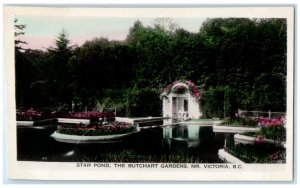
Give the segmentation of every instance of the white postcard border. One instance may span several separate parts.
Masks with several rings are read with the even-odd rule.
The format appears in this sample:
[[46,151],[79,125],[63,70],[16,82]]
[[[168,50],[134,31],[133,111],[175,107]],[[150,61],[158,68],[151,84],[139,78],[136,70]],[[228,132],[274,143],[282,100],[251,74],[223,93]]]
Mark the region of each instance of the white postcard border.
[[[236,181],[243,180],[266,181],[291,181],[293,176],[293,110],[294,98],[293,94],[294,76],[294,7],[239,7],[232,8],[228,7],[212,8],[114,8],[55,8],[33,7],[22,7],[6,6],[4,9],[4,71],[6,88],[5,86],[7,100],[6,105],[6,125],[8,132],[8,141],[7,141],[9,152],[8,163],[9,177],[13,179],[28,179],[69,180],[207,180],[211,180],[215,181],[220,180],[231,180]],[[90,17],[99,16],[104,18],[113,16],[124,17],[183,17],[187,18],[204,17],[241,17],[254,18],[258,17],[267,18],[287,18],[288,33],[287,50],[288,55],[287,70],[287,138],[286,146],[287,152],[286,164],[244,164],[242,169],[209,169],[205,168],[195,169],[183,169],[173,168],[169,169],[161,168],[153,169],[149,170],[144,168],[134,169],[124,168],[126,169],[114,168],[111,162],[112,168],[92,168],[76,167],[76,163],[36,162],[16,161],[16,143],[15,96],[14,91],[15,87],[14,62],[14,38],[13,19],[15,15],[34,15],[86,17]]]

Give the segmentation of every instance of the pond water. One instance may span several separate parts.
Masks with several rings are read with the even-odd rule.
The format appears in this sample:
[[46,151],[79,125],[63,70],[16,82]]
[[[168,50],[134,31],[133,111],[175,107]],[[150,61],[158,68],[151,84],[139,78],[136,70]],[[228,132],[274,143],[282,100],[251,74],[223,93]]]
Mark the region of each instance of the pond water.
[[47,126],[23,127],[18,127],[17,132],[17,159],[23,161],[42,161],[65,162],[165,162],[218,163],[222,162],[218,157],[218,150],[223,148],[225,139],[229,134],[213,132],[212,126],[186,125],[175,125],[162,128],[160,127],[144,129],[130,136],[125,139],[112,142],[89,144],[74,144],[62,143],[55,140],[50,136],[56,129],[56,125],[49,125]]

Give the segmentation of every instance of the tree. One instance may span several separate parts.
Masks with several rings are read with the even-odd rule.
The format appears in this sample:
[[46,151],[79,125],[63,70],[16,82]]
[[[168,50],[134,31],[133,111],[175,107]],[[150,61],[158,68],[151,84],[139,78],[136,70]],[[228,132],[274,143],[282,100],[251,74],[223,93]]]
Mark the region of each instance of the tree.
[[16,103],[17,107],[26,107],[31,104],[29,99],[31,95],[30,88],[30,86],[33,80],[34,70],[33,64],[30,60],[26,55],[25,50],[22,46],[22,44],[26,44],[28,43],[18,38],[20,36],[25,34],[24,30],[27,26],[23,24],[18,24],[18,20],[16,17],[14,20],[14,27],[15,31],[14,32],[15,38],[14,42],[15,46],[15,72],[16,78],[15,76],[16,94]]
[[[208,63],[208,72],[206,72],[206,80],[210,80],[206,87],[228,86],[233,89],[237,93],[236,98],[237,106],[242,109],[253,110],[274,110],[285,109],[285,97],[286,90],[285,86],[286,78],[286,19],[250,19],[239,18],[217,19],[208,19],[201,27],[199,35],[207,49],[210,49],[212,57],[209,52],[206,58],[209,60],[203,64]],[[227,110],[231,103],[226,102],[230,94],[226,94],[225,106]],[[268,77],[273,79],[263,79],[264,75],[269,75]],[[272,83],[278,86],[276,89],[271,87]],[[274,91],[273,95],[269,94]]]
[[67,108],[71,108],[73,98],[72,77],[72,73],[69,71],[71,70],[69,62],[72,56],[74,46],[71,46],[68,37],[67,31],[62,30],[57,37],[55,41],[55,46],[48,49],[49,58],[48,61],[48,67],[46,71],[46,75],[49,76],[47,80],[52,87],[50,87],[48,92],[53,98],[53,102],[52,106]]
[[23,35],[26,33],[23,31],[26,27],[26,25],[22,24],[18,24],[18,19],[16,18],[14,18],[14,25],[15,33],[14,31],[15,39],[14,41],[15,45],[15,50],[17,51],[24,50],[24,47],[23,49],[22,44],[28,44],[27,42],[19,39],[17,37],[21,35]]
[[[160,115],[161,107],[161,102],[158,98],[162,88],[175,80],[191,80],[199,86],[204,95],[201,100],[202,109],[207,117],[217,117],[232,116],[238,108],[250,110],[277,110],[284,111],[285,107],[286,87],[286,19],[265,19],[225,18],[209,19],[203,24],[198,33],[192,33],[176,25],[168,18],[159,19],[151,26],[146,27],[140,21],[136,21],[130,29],[126,41],[111,41],[106,38],[96,38],[86,42],[81,46],[71,46],[67,32],[63,30],[57,37],[54,45],[45,52],[28,50],[20,52],[21,56],[16,59],[18,91],[17,104],[21,104],[21,96],[29,105],[34,98],[44,102],[34,102],[54,107],[70,107],[72,101],[76,102],[76,109],[87,107],[91,109],[97,105],[102,107],[117,108],[119,114],[131,116]],[[41,98],[40,93],[47,97]],[[26,26],[19,26],[21,30]]]

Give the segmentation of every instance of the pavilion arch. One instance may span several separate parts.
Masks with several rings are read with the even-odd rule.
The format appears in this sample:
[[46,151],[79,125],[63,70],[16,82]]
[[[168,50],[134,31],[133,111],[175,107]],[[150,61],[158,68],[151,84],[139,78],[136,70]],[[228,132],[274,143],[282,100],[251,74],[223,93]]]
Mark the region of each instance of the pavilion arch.
[[[185,120],[191,118],[195,119],[200,118],[201,114],[202,114],[200,110],[199,101],[191,94],[189,86],[186,83],[182,82],[178,82],[171,86],[169,92],[163,94],[164,97],[162,99],[163,105],[163,116],[166,117],[171,117],[172,120],[184,121]],[[174,92],[178,86],[182,86],[186,88],[186,92],[178,93]]]

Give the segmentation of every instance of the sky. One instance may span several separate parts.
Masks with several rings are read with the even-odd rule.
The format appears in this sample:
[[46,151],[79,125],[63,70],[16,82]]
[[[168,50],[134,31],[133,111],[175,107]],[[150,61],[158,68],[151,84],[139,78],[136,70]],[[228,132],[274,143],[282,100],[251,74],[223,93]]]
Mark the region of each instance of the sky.
[[[90,40],[96,37],[104,37],[110,40],[124,40],[128,34],[129,30],[137,20],[141,21],[144,26],[152,26],[155,21],[155,18],[141,18],[133,17],[123,18],[113,17],[109,18],[91,17],[90,18],[84,17],[65,17],[33,16],[17,16],[18,24],[25,24],[27,29],[24,29],[25,35],[19,36],[18,39],[28,42],[22,47],[27,48],[45,50],[54,44],[55,39],[62,30],[66,30],[72,45],[74,44],[81,45],[87,40]],[[181,28],[182,28],[191,32],[198,32],[202,24],[207,18],[172,18],[172,22],[177,24]]]

